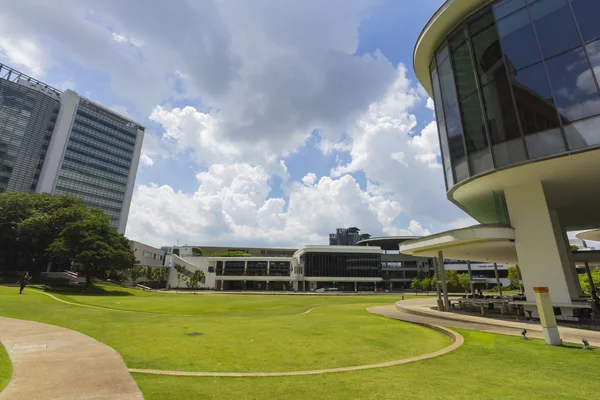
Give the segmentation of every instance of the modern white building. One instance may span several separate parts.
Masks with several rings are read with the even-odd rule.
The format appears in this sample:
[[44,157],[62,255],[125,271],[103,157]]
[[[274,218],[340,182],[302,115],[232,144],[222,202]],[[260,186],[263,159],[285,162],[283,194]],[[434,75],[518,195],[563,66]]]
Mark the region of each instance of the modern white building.
[[168,254],[165,265],[171,267],[168,284],[169,288],[186,287],[184,274],[178,273],[175,266],[179,265],[185,267],[187,275],[201,269],[206,279],[200,288],[220,290],[268,290],[313,291],[326,288],[334,288],[347,291],[366,291],[387,290],[388,286],[384,282],[381,273],[382,268],[381,261],[382,250],[378,247],[338,246],[306,246],[294,253],[292,257],[270,257],[264,256],[242,257],[209,257],[179,256],[175,254]]
[[478,221],[481,225],[437,234],[401,244],[400,249],[405,254],[477,261],[490,263],[497,262],[520,266],[528,304],[535,311],[534,287],[547,287],[557,314],[568,318],[577,317],[588,304],[579,284],[567,232],[597,228],[600,224],[600,95],[597,49],[600,44],[600,25],[596,22],[600,11],[600,2],[591,0],[501,0],[447,0],[431,18],[418,38],[414,54],[414,66],[416,75],[435,103],[443,166],[448,199]]
[[134,121],[81,96],[70,90],[62,92],[6,66],[0,65],[0,192],[43,192],[55,194],[69,194],[82,198],[84,203],[93,208],[100,208],[110,217],[111,225],[121,233],[125,232],[145,128]]

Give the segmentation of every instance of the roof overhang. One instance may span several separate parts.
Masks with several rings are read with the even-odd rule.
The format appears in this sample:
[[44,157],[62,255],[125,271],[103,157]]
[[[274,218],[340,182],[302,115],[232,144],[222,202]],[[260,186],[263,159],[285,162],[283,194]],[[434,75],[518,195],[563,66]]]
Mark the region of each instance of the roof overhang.
[[441,42],[451,31],[456,26],[466,17],[489,2],[489,0],[447,0],[436,12],[428,22],[419,37],[415,46],[413,58],[414,68],[417,77],[428,93],[432,96],[431,83],[429,73],[429,66],[437,48]]
[[595,241],[599,241],[600,243],[600,229],[595,229],[597,230],[593,230],[585,232],[580,233],[576,235],[577,238],[583,240]]
[[422,236],[390,236],[386,237],[376,237],[362,240],[356,243],[356,246],[375,246],[379,247],[383,250],[398,250],[399,244],[408,241],[414,240],[419,238]]
[[466,228],[448,231],[410,241],[400,244],[399,248],[401,253],[413,256],[430,257],[437,257],[441,250],[445,259],[451,259],[484,262],[496,262],[510,264],[518,264],[515,243],[514,229],[509,225],[479,225]]

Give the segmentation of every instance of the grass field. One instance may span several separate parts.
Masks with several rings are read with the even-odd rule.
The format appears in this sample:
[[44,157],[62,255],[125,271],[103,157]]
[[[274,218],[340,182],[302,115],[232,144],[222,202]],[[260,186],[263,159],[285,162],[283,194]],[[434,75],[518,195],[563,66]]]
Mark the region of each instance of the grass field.
[[0,392],[7,386],[12,376],[12,366],[7,353],[2,345],[0,343]]
[[[195,295],[158,294],[107,287],[108,293],[97,295],[60,295],[65,300],[140,312],[125,312],[84,308],[60,303],[30,289],[20,297],[15,289],[0,288],[0,315],[44,322],[75,329],[111,346],[120,352],[129,367],[139,368],[200,371],[261,372],[307,370],[368,364],[394,360],[435,351],[451,343],[447,337],[426,328],[374,316],[365,311],[365,307],[374,304],[389,304],[399,299],[395,297],[345,296],[290,296],[201,294]],[[185,335],[194,332],[203,333],[198,338]],[[111,295],[115,289],[118,295]]]
[[[111,346],[121,353],[129,367],[205,371],[283,371],[346,366],[388,361],[437,350],[449,344],[449,339],[432,330],[372,315],[364,310],[366,306],[393,303],[399,299],[395,296],[290,296],[202,294],[194,295],[159,294],[105,287],[106,293],[60,295],[64,300],[110,308],[99,310],[63,304],[30,290],[20,297],[13,288],[0,287],[0,315],[45,322],[78,330]],[[551,347],[538,340],[522,341],[520,338],[461,330],[467,342],[458,350],[438,358],[392,367],[361,371],[310,376],[266,378],[218,378],[180,377],[133,374],[146,399],[380,399],[408,398],[413,399],[595,399],[600,390],[597,373],[600,369],[600,351],[585,352],[579,347]],[[201,332],[203,336],[187,337],[188,332]],[[2,374],[0,357],[0,383]]]

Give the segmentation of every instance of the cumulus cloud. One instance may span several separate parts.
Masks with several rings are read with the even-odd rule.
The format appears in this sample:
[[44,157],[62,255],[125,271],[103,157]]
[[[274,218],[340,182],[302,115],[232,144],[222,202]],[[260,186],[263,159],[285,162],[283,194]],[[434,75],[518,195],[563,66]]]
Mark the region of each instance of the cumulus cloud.
[[198,173],[199,188],[193,195],[173,190],[170,186],[140,185],[134,195],[127,232],[129,237],[156,245],[166,245],[179,238],[180,243],[207,243],[216,244],[255,243],[297,246],[326,243],[329,231],[337,226],[355,225],[372,234],[422,234],[427,231],[415,220],[405,229],[398,229],[393,223],[403,209],[397,202],[362,190],[352,176],[346,174],[338,179],[323,177],[317,183],[315,174],[307,175],[302,183],[294,182],[290,187],[287,200],[283,198],[268,198],[270,190],[269,175],[263,167],[246,164],[212,165],[207,172]]
[[142,154],[139,162],[140,167],[150,167],[154,165],[154,162],[152,158],[151,158],[146,154]]

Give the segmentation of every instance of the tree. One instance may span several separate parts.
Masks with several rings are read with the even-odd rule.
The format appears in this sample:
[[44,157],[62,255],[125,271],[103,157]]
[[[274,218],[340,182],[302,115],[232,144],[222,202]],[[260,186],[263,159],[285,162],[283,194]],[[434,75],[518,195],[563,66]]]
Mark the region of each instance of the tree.
[[421,285],[420,281],[418,277],[415,277],[412,281],[410,287],[410,288],[415,290],[419,290],[421,289]]
[[155,276],[158,281],[158,285],[160,288],[161,283],[165,281],[165,287],[169,276],[168,268],[163,267],[160,267],[156,268]]
[[136,266],[132,268],[131,268],[129,272],[129,276],[131,280],[135,283],[137,280],[138,279],[144,275],[144,268],[140,266]]
[[186,286],[187,284],[188,277],[186,275],[186,271],[185,267],[179,264],[175,264],[173,267],[177,273],[178,283],[178,287],[180,287],[180,283],[182,278],[186,281]]
[[570,248],[571,252],[577,251],[579,250],[579,246],[575,245],[570,245]]
[[204,251],[201,248],[195,247],[193,248],[192,249],[192,255],[200,257],[204,255]]
[[420,281],[420,285],[422,289],[422,290],[427,291],[429,290],[431,284],[431,280],[430,278],[426,276]]
[[124,270],[132,268],[135,258],[127,239],[110,226],[108,216],[100,210],[91,210],[88,218],[68,223],[59,235],[48,247],[48,251],[54,259],[70,261],[74,270],[85,276],[86,280],[85,287],[89,286],[94,278],[100,279],[104,278],[112,271]]
[[[578,275],[580,284],[583,292],[589,295],[591,295],[591,288],[589,282],[589,280],[587,274],[580,274]],[[600,287],[600,270],[595,270],[591,272],[593,282],[595,287],[598,288]]]
[[509,266],[508,269],[508,278],[510,282],[510,284],[509,288],[512,289],[519,289],[519,280],[517,268],[514,266]]
[[34,274],[44,270],[52,258],[47,249],[69,223],[88,218],[91,211],[83,203],[81,199],[68,195],[56,196],[44,193],[0,193],[0,261],[0,273],[21,268],[27,268]]
[[198,270],[194,271],[191,275],[186,283],[186,284],[190,289],[195,290],[199,288],[201,282],[203,285],[205,282],[205,275],[203,271],[198,269]]

